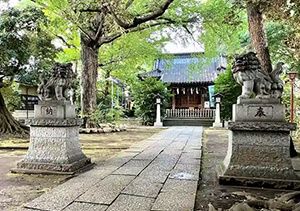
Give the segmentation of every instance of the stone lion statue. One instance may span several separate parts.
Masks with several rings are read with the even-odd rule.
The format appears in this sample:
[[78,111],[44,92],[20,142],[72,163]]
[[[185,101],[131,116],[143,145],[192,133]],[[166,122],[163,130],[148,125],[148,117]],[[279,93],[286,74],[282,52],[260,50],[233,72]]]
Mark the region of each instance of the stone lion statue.
[[59,100],[57,101],[65,100],[69,98],[68,92],[72,89],[73,82],[76,77],[76,76],[72,69],[72,64],[70,63],[65,64],[57,63],[56,63],[52,69],[52,73],[49,79],[44,78],[40,77],[41,84],[39,86],[37,90],[40,100],[46,101],[53,100]]
[[248,99],[253,97],[260,98],[281,98],[283,90],[283,82],[279,77],[283,70],[283,62],[278,63],[274,69],[271,73],[264,73],[261,69],[260,63],[254,52],[248,52],[250,53],[243,54],[235,57],[235,59],[232,70],[234,79],[236,80],[238,84],[242,85],[242,94],[238,97],[244,99]]

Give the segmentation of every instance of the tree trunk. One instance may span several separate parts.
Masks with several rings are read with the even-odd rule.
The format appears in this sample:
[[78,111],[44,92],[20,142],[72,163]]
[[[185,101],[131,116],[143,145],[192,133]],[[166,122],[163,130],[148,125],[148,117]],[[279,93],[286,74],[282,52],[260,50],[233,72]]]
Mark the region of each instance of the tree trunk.
[[23,137],[27,137],[29,134],[29,129],[27,126],[23,125],[16,120],[14,118],[8,110],[5,103],[4,99],[1,92],[0,93],[0,136],[8,136]]
[[261,64],[262,70],[267,73],[272,71],[272,65],[270,57],[269,49],[268,48],[266,35],[264,31],[263,20],[262,14],[259,8],[259,6],[254,4],[248,1],[247,6],[248,22],[249,26],[249,30],[251,38],[252,45],[255,50],[257,54],[257,56]]
[[96,123],[92,121],[91,117],[96,109],[97,104],[96,103],[96,96],[97,90],[96,86],[98,74],[98,57],[99,47],[96,45],[92,45],[91,42],[87,42],[84,38],[81,38],[81,58],[83,67],[82,71],[81,84],[81,110],[82,116],[84,120],[85,126],[87,128],[91,128],[96,126]]

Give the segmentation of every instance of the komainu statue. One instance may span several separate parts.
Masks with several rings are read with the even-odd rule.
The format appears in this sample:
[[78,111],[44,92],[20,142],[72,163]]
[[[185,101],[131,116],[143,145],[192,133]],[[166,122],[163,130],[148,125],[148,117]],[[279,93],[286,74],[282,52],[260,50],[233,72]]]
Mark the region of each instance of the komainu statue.
[[56,63],[53,68],[53,70],[49,79],[44,78],[42,77],[40,78],[41,82],[37,90],[40,100],[44,101],[55,100],[61,101],[66,100],[70,97],[69,96],[68,92],[72,89],[74,78],[75,80],[76,76],[72,69],[72,64],[70,63],[64,64]]
[[235,57],[235,59],[232,70],[234,79],[242,86],[242,94],[238,97],[244,99],[248,99],[253,97],[260,98],[281,98],[283,90],[283,82],[279,77],[283,70],[283,63],[279,62],[271,73],[266,73],[261,70],[260,63],[254,52],[248,52],[250,53],[243,54]]

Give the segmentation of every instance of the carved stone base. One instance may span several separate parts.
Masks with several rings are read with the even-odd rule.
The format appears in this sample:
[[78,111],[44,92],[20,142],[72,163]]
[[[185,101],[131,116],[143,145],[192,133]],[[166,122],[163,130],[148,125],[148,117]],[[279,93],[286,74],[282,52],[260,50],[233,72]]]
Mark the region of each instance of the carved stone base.
[[14,173],[36,174],[73,174],[78,171],[82,171],[86,169],[88,169],[94,165],[91,162],[90,158],[84,158],[81,160],[79,160],[69,164],[41,163],[27,162],[21,161],[17,164],[17,168],[11,169],[11,172]]
[[239,121],[242,122],[270,122],[274,121],[279,122],[284,122],[285,120],[285,106],[281,104],[270,104],[272,103],[266,104],[258,103],[259,99],[254,101],[252,100],[250,104],[237,104],[233,105],[233,119],[231,119],[235,122]]
[[276,98],[248,98],[249,99],[245,98],[247,99],[242,98],[238,98],[237,100],[237,104],[281,104],[280,99]]
[[224,125],[220,122],[214,122],[213,124],[213,128],[222,128],[223,126]]
[[52,100],[50,101],[43,101],[39,102],[39,104],[34,106],[34,118],[39,119],[41,118],[45,119],[49,118],[50,119],[62,119],[75,118],[76,116],[75,109],[75,105],[71,105],[71,103],[70,102],[60,101],[56,101]]
[[219,172],[219,180],[220,184],[240,185],[253,186],[277,187],[274,183],[282,184],[286,185],[286,188],[297,189],[300,187],[300,180],[294,172],[290,156],[290,130],[295,129],[295,124],[274,122],[262,123],[264,122],[247,122],[243,123],[239,122],[231,122],[229,125],[230,133],[227,153]]
[[261,178],[245,177],[232,176],[220,175],[219,178],[219,184],[222,185],[241,186],[265,188],[279,189],[296,190],[300,190],[300,182],[299,180],[279,179]]
[[[50,126],[31,126],[30,133],[30,143],[28,151],[24,159],[17,164],[17,169],[14,169],[15,172],[29,172],[29,170],[38,172],[41,171],[66,172],[73,172],[91,163],[91,160],[84,155],[81,149],[79,141],[79,126],[68,126],[58,126],[54,127]],[[62,119],[61,121],[67,121]]]
[[155,122],[154,125],[154,127],[163,127],[163,126],[162,122]]

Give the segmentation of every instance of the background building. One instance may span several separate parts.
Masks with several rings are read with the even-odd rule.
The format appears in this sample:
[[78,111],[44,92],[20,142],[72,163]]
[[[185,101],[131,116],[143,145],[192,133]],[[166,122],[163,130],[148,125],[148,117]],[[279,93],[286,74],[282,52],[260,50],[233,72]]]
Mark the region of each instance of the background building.
[[226,67],[226,59],[223,57],[212,59],[204,59],[201,54],[195,54],[188,53],[184,54],[179,54],[167,55],[167,58],[158,59],[155,63],[154,69],[151,71],[140,75],[141,78],[153,77],[157,78],[167,84],[173,96],[171,100],[171,103],[166,111],[166,115],[164,119],[164,124],[167,126],[171,119],[173,125],[175,120],[185,120],[180,122],[176,121],[176,124],[187,124],[186,120],[190,120],[188,124],[195,125],[211,124],[214,117],[214,102],[213,98],[214,94],[214,81],[220,73],[224,71]]

